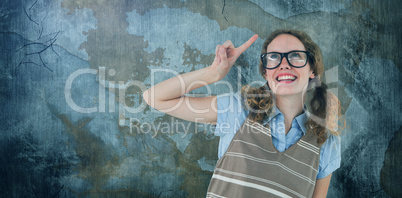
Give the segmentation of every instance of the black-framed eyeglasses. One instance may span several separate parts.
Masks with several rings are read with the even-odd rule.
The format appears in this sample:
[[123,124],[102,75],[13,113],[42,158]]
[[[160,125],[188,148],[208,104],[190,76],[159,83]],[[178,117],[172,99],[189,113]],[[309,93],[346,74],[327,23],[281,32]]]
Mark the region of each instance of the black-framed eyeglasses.
[[261,58],[263,65],[266,69],[274,69],[278,67],[281,63],[283,59],[284,56],[288,62],[290,66],[297,68],[301,68],[305,66],[307,64],[310,53],[306,51],[292,51],[285,53],[273,52],[265,53],[261,55]]

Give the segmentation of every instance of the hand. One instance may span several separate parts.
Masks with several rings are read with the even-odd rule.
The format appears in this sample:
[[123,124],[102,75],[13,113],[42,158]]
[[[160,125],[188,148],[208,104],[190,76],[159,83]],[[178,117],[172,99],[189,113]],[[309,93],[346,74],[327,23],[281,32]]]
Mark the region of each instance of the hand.
[[222,44],[223,45],[218,45],[216,48],[215,54],[216,54],[213,64],[211,66],[211,70],[218,75],[218,79],[220,80],[224,78],[230,70],[233,65],[240,55],[254,43],[258,37],[257,33],[256,35],[252,36],[249,40],[237,48],[236,49],[230,40],[229,40]]

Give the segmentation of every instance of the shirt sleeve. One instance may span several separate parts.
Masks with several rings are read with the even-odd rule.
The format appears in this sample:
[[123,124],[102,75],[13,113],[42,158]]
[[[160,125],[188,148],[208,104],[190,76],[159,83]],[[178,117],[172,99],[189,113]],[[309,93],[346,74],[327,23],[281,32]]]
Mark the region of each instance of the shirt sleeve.
[[230,93],[217,96],[217,110],[218,110],[216,127],[215,130],[215,135],[222,137],[228,134],[235,134],[240,127],[240,126],[244,121],[246,117],[246,113],[243,109],[241,103],[241,97],[239,93]]
[[247,116],[247,112],[242,108],[241,101],[241,97],[239,93],[228,93],[230,94],[219,95],[217,98],[217,107],[218,111],[217,120],[215,131],[215,135],[220,137],[218,151],[218,158],[221,158],[226,151],[229,145],[235,134],[245,120]]
[[329,137],[326,142],[322,145],[320,153],[320,158],[319,167],[318,171],[317,178],[318,179],[324,178],[340,167],[341,159],[341,139],[339,136],[329,135]]

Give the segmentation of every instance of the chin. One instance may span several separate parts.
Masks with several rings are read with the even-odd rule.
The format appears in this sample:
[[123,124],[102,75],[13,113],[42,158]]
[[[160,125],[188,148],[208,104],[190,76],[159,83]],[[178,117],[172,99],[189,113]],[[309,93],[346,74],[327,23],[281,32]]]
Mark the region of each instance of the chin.
[[303,93],[301,92],[300,92],[293,90],[281,88],[277,88],[279,89],[275,90],[274,94],[281,96],[287,96],[296,95],[300,95]]
[[275,95],[280,96],[285,96],[298,95],[296,93],[282,92],[279,92],[275,93]]

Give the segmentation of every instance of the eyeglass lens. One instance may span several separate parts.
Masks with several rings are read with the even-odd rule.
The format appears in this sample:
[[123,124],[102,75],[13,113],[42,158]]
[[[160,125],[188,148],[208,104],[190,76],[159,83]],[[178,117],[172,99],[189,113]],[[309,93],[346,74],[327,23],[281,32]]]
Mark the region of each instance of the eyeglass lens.
[[284,55],[291,66],[301,67],[306,65],[307,59],[307,54],[304,52],[298,52],[282,53],[277,53],[273,52],[275,53],[267,53],[264,58],[265,60],[265,64],[267,68],[274,68],[280,65],[281,62],[283,58]]

